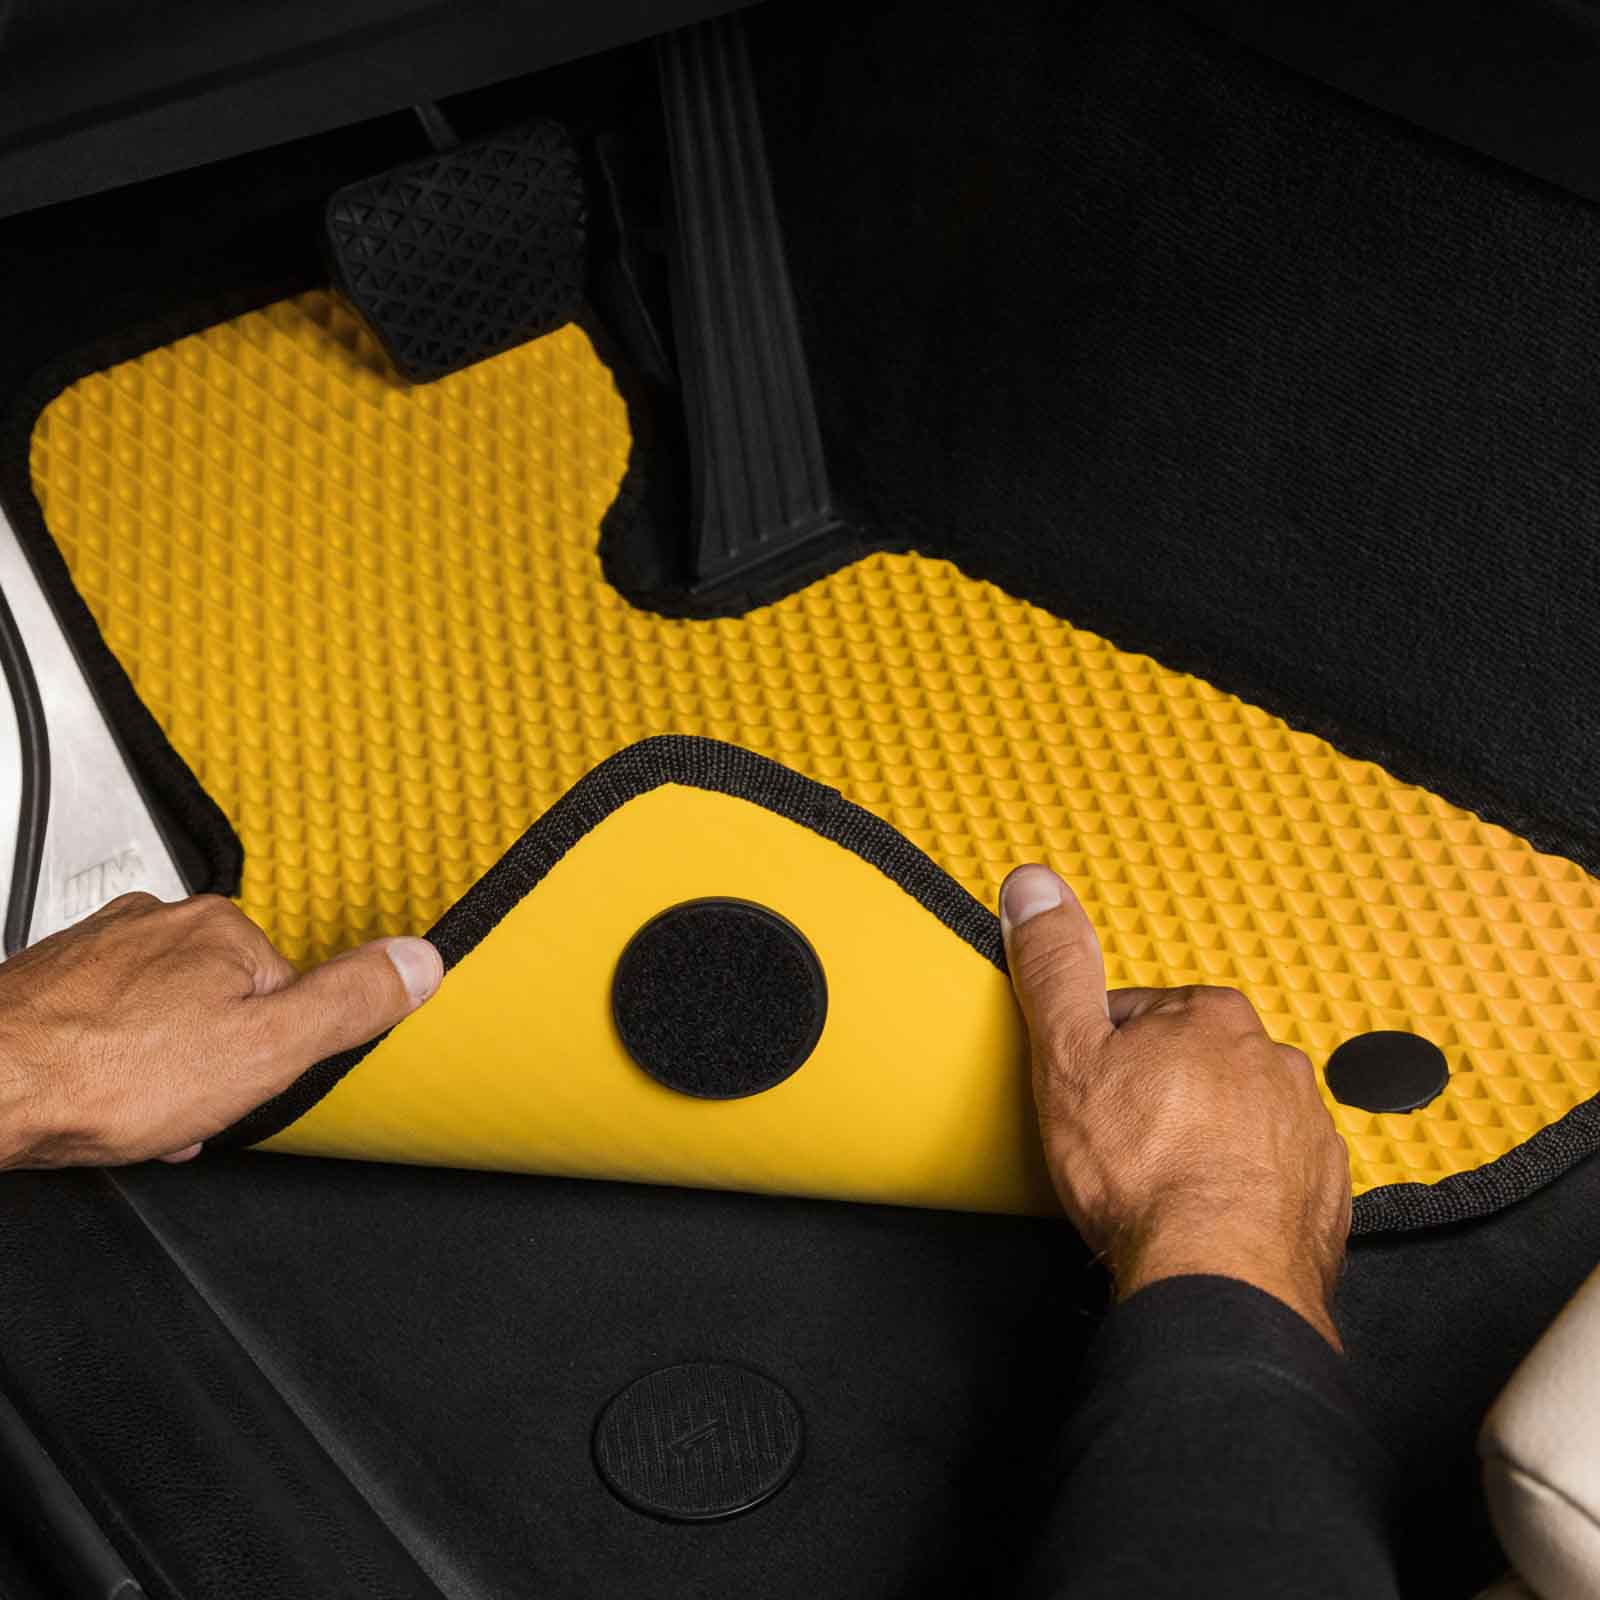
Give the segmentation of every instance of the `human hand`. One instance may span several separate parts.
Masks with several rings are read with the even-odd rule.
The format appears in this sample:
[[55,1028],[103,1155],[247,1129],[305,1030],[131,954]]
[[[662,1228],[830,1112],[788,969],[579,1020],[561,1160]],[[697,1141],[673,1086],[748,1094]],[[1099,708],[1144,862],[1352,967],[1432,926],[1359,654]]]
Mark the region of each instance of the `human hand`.
[[1081,904],[1059,876],[1041,865],[1014,870],[1001,889],[1001,917],[1008,963],[1032,1042],[1033,1083],[1047,1165],[1066,1213],[1110,1269],[1120,1299],[1165,1276],[1213,1273],[1249,1282],[1287,1303],[1339,1347],[1330,1305],[1350,1226],[1351,1190],[1347,1155],[1303,1052],[1272,1042],[1246,997],[1225,988],[1108,991],[1099,940]]
[[434,993],[443,977],[442,959],[426,939],[378,939],[302,975],[228,899],[203,895],[175,904],[132,893],[0,964],[0,1168],[120,1164],[153,1157],[182,1161],[198,1153],[202,1143],[284,1088],[316,1061],[363,1042],[398,1022]]

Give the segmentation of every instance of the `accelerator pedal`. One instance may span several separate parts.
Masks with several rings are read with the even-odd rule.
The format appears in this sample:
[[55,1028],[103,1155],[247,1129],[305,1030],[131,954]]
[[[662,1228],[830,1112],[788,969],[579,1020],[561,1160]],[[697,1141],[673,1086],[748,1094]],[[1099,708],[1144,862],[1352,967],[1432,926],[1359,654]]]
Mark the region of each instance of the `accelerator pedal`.
[[415,109],[437,153],[338,190],[325,207],[325,238],[333,282],[367,324],[398,372],[413,383],[428,382],[560,328],[577,314],[583,295],[586,248],[586,202],[578,154],[568,131],[547,119],[462,145],[441,109],[428,104]]
[[734,14],[668,35],[659,44],[659,77],[668,137],[675,216],[672,276],[673,323],[688,432],[692,475],[691,592],[702,600],[761,587],[763,574],[813,565],[827,546],[850,538],[835,508],[769,173],[755,87],[741,19]]

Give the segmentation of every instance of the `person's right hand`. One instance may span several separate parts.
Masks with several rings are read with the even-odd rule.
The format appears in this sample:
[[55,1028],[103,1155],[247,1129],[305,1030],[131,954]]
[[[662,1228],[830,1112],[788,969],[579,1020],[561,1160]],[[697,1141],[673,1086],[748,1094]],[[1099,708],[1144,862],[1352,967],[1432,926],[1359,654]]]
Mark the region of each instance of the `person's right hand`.
[[1348,1157],[1304,1053],[1271,1040],[1246,997],[1229,989],[1120,990],[1108,994],[1100,943],[1083,907],[1062,879],[1043,865],[1013,871],[1001,889],[1001,914],[1008,964],[1032,1041],[1034,1087],[1047,1163],[1065,1211],[1111,1270],[1120,1298],[1164,1277],[1198,1272],[1230,1276],[1255,1285],[1290,1305],[1338,1347],[1330,1305],[1352,1218]]
[[214,895],[165,904],[146,894],[130,894],[0,964],[0,1168],[116,1164],[156,1157],[178,1161],[284,1088],[316,1061],[366,1041],[395,1024],[432,995],[443,977],[443,960],[426,939],[379,939],[301,975],[235,905]]

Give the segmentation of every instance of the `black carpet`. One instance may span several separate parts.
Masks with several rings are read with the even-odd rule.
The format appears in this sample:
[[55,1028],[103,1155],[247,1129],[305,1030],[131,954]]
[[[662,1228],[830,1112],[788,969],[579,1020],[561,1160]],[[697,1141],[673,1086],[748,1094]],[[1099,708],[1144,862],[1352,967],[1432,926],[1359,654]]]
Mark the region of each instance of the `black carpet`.
[[[37,1425],[161,1560],[172,1593],[313,1594],[342,1573],[340,1593],[607,1595],[642,1591],[655,1595],[1000,1595],[1025,1548],[1040,1472],[1104,1294],[1102,1280],[1064,1225],[621,1186],[348,1165],[249,1155],[123,1174],[7,1177],[0,1268],[9,1289],[0,1378],[28,1400]],[[1584,1275],[1596,1252],[1600,1164],[1593,1160],[1493,1221],[1353,1250],[1340,1307],[1355,1378],[1405,1489],[1397,1520],[1408,1595],[1466,1598],[1500,1566],[1477,1490],[1473,1435],[1493,1395]],[[606,1400],[654,1367],[701,1359],[735,1361],[776,1377],[800,1402],[808,1437],[800,1472],[776,1500],[741,1521],[696,1528],[651,1521],[612,1500],[589,1465],[590,1428]]]
[[[70,1439],[69,1459],[162,1558],[172,1593],[254,1595],[427,1593],[423,1573],[449,1596],[550,1595],[972,1596],[1025,1545],[1023,1527],[1101,1285],[1065,1226],[678,1191],[346,1165],[246,1154],[183,1170],[148,1167],[119,1176],[10,1177],[0,1185],[19,1225],[0,1230],[0,1274],[28,1297],[7,1326],[0,1372],[49,1440]],[[733,1361],[777,1378],[800,1405],[806,1428],[805,1460],[776,1500],[741,1520],[701,1527],[666,1524],[625,1508],[603,1488],[590,1462],[591,1429],[607,1400],[646,1371],[688,1360]],[[292,1441],[280,1394],[310,1433]],[[71,1263],[52,1248],[76,1236]],[[316,1462],[315,1438],[338,1464]]]

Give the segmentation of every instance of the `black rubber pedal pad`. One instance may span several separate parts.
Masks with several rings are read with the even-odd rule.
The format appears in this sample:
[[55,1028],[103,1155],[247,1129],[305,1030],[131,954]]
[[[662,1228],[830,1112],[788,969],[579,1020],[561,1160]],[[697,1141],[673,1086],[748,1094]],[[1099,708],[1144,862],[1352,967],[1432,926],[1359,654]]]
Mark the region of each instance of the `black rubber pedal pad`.
[[461,145],[350,185],[333,194],[325,210],[326,242],[334,284],[364,319],[399,373],[412,382],[427,382],[553,331],[573,319],[582,301],[586,255],[586,202],[579,156],[567,129],[552,121],[539,121],[475,142]]

